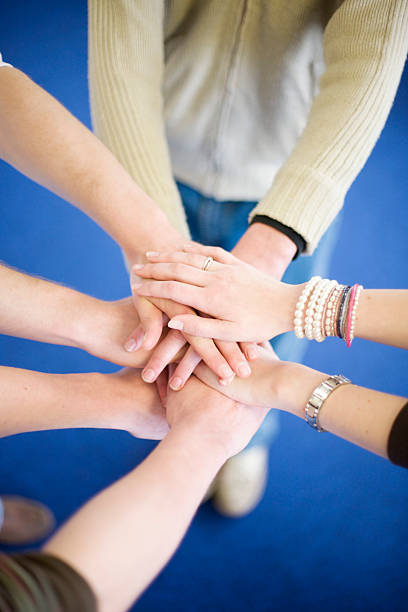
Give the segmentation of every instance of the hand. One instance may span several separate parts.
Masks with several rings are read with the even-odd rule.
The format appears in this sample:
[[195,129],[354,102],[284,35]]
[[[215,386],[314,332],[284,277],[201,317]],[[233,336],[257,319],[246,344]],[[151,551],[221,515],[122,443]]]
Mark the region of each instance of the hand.
[[162,439],[167,433],[169,428],[156,385],[148,385],[141,379],[140,370],[125,368],[116,373],[104,375],[98,374],[84,375],[90,377],[88,385],[89,390],[88,394],[98,427],[105,427],[125,430],[135,437],[155,440]]
[[[144,279],[159,279],[142,282],[137,289],[139,295],[160,298],[167,298],[185,304],[214,317],[218,320],[189,315],[177,316],[170,319],[169,326],[195,336],[215,338],[226,341],[252,341],[259,342],[293,329],[292,322],[296,304],[303,287],[282,283],[250,266],[222,249],[197,245],[185,246],[184,252],[166,253],[149,256],[150,263],[135,269],[135,273]],[[215,259],[207,271],[202,271],[203,263],[208,255]]]
[[[155,350],[152,358],[146,366],[143,372],[143,377],[146,382],[154,382],[168,364],[187,342],[190,346],[170,381],[171,387],[175,390],[181,389],[201,359],[227,384],[235,374],[246,377],[250,375],[250,368],[246,360],[256,360],[257,352],[256,346],[252,343],[239,347],[236,343],[228,342],[215,342],[207,339],[172,333],[168,336],[167,341]],[[135,289],[135,277],[132,264],[140,265],[152,251],[145,252],[126,250],[125,257],[131,270],[130,280],[135,308],[138,314],[140,323],[127,338],[124,347],[127,351],[132,352],[138,351],[142,347],[146,350],[150,350],[156,346],[161,336],[163,327],[168,321],[168,317],[180,314],[194,314],[193,310],[169,300],[148,300],[138,295]],[[159,231],[155,233],[153,245],[159,245],[166,250],[174,250],[181,247],[184,242],[183,238],[177,231],[162,220],[157,220]]]
[[312,392],[328,375],[317,371],[300,364],[280,361],[270,346],[260,349],[259,357],[253,367],[250,381],[235,379],[227,388],[220,385],[211,371],[202,364],[197,367],[195,376],[207,385],[234,400],[248,404],[253,404],[269,408],[273,408],[289,412],[303,419],[306,403]]
[[163,327],[167,322],[161,310],[150,301],[144,298],[140,298],[134,290],[134,275],[132,271],[132,265],[146,262],[146,253],[153,252],[145,249],[158,247],[173,250],[181,247],[184,242],[184,238],[169,222],[165,214],[152,202],[151,211],[154,218],[149,218],[150,227],[156,228],[153,237],[151,231],[143,230],[142,235],[148,238],[148,246],[145,240],[139,240],[138,250],[124,249],[125,260],[130,271],[130,284],[135,308],[139,318],[139,325],[129,337],[125,345],[126,350],[133,352],[142,347],[146,350],[151,350],[158,342],[161,336]]
[[130,352],[124,349],[125,340],[129,335],[139,324],[139,319],[134,307],[132,299],[128,298],[112,302],[105,302],[88,297],[81,303],[81,307],[74,315],[73,329],[74,345],[97,357],[107,360],[122,366],[141,367],[146,363],[150,355],[149,351]]
[[265,407],[250,406],[228,399],[219,393],[209,388],[193,376],[189,380],[183,390],[177,393],[169,391],[166,407],[166,415],[172,430],[177,429],[185,430],[190,436],[197,436],[202,440],[209,442],[210,446],[220,450],[224,455],[225,460],[241,451],[249,442],[260,426],[268,411]]

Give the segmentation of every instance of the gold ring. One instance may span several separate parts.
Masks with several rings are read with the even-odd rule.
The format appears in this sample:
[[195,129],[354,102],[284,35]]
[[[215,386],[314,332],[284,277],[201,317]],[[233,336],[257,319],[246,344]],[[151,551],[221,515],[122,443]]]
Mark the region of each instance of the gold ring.
[[206,258],[203,264],[202,269],[204,271],[208,271],[208,270],[213,262],[214,261],[212,257],[210,256]]

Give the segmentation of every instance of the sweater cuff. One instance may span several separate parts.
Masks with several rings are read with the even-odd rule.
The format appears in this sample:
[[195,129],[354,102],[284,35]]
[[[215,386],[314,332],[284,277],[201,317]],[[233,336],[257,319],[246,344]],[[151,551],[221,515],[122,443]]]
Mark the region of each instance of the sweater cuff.
[[251,212],[249,219],[251,223],[254,217],[260,215],[269,217],[292,229],[302,237],[306,243],[305,254],[312,254],[320,239],[328,228],[342,206],[346,190],[330,177],[321,173],[313,167],[294,164],[285,164],[276,176],[272,186],[266,195]]
[[257,223],[262,223],[274,228],[284,234],[293,241],[297,249],[293,259],[294,260],[301,254],[302,254],[306,247],[306,242],[302,236],[298,232],[274,219],[265,215],[255,215],[252,219],[250,225]]

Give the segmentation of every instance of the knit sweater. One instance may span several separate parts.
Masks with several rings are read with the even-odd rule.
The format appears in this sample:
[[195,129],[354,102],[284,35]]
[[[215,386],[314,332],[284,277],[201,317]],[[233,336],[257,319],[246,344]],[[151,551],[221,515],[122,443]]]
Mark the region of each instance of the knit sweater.
[[306,252],[311,253],[342,206],[346,192],[365,163],[386,121],[402,73],[408,45],[408,0],[296,0],[166,0],[89,0],[89,74],[92,118],[95,131],[142,187],[165,210],[174,225],[185,234],[189,233],[174,177],[219,200],[259,200],[250,217],[264,215],[292,228],[306,240]]

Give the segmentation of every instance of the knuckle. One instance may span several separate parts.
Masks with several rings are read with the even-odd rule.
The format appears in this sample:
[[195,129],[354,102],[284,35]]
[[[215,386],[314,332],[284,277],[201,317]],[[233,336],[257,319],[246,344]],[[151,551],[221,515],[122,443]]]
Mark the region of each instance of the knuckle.
[[172,264],[173,270],[172,268],[172,273],[174,273],[174,275],[179,276],[182,274],[183,270],[183,266],[182,264],[177,262],[177,263]]
[[172,281],[168,281],[165,286],[166,292],[170,298],[174,298],[175,296],[176,290],[176,286],[174,282]]

